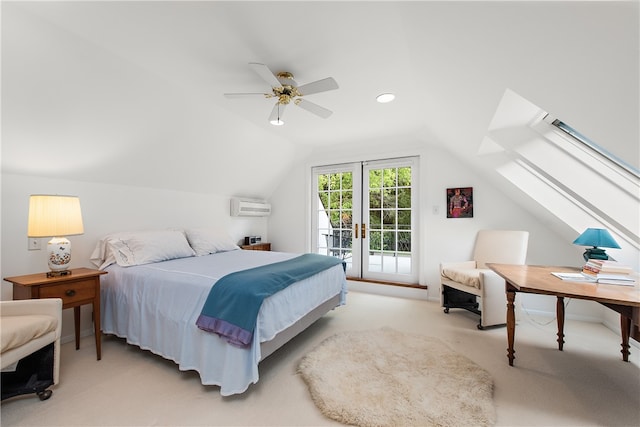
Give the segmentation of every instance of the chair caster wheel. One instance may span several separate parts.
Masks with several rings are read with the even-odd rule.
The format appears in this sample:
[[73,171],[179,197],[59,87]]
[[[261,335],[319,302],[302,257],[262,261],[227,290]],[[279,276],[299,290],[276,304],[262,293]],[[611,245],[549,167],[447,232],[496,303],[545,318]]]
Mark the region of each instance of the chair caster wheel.
[[449,308],[444,308],[443,312],[448,314],[449,312]]
[[50,398],[52,394],[52,391],[50,390],[45,390],[36,393],[40,400],[42,401],[46,400]]

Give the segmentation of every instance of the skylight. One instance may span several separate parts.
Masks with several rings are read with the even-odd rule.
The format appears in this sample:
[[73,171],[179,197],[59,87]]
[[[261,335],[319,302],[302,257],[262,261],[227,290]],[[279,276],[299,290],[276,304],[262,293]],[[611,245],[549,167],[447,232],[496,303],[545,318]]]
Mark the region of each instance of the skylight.
[[637,169],[616,157],[568,125],[512,91],[506,90],[478,152],[493,165],[496,172],[549,212],[579,233],[590,227],[599,226],[612,232],[617,240],[637,254],[640,246],[640,175]]
[[637,177],[640,177],[640,171],[620,158],[612,154],[567,124],[555,118],[551,123],[551,124],[594,151],[623,168]]

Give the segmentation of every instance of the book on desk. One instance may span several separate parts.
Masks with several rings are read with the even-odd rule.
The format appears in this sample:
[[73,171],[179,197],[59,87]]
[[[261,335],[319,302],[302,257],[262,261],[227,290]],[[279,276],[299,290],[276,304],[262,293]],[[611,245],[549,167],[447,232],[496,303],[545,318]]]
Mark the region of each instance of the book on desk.
[[583,267],[582,270],[582,274],[595,279],[597,283],[608,284],[626,285],[635,286],[635,279],[632,275],[633,271],[631,267],[612,260],[607,260],[589,259]]
[[563,280],[569,281],[602,284],[607,284],[629,286],[635,286],[636,282],[632,268],[618,263],[614,261],[593,260],[589,260],[583,267],[581,272],[552,272],[553,275]]

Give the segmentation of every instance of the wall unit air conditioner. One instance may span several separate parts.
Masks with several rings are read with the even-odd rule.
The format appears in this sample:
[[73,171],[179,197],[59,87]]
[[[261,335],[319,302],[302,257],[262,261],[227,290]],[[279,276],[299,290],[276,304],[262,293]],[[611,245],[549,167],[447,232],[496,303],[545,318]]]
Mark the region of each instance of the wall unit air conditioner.
[[237,198],[232,198],[230,212],[231,216],[269,216],[271,212],[271,205],[263,201],[252,200]]

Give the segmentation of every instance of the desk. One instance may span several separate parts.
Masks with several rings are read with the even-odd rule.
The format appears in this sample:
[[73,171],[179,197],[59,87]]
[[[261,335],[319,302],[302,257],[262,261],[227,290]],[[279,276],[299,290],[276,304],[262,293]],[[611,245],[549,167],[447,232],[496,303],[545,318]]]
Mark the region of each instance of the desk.
[[[628,362],[629,350],[629,337],[640,340],[640,289],[636,283],[635,287],[564,281],[552,275],[551,272],[580,272],[578,268],[561,267],[515,265],[488,263],[487,266],[505,280],[506,284],[505,288],[507,300],[507,329],[509,365],[513,366],[514,355],[515,317],[514,303],[516,292],[557,296],[556,308],[558,331],[557,336],[558,348],[562,352],[564,341],[564,297],[596,301],[619,313],[621,321],[622,349],[623,360]],[[632,331],[632,318],[634,322]]]

